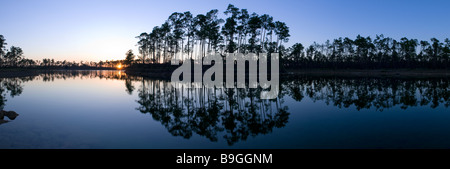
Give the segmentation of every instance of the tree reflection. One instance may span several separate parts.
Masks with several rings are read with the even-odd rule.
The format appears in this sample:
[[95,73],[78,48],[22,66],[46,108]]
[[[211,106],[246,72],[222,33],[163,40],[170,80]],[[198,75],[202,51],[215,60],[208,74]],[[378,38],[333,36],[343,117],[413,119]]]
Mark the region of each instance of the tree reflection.
[[450,104],[450,100],[449,79],[445,78],[435,79],[409,79],[387,78],[329,78],[307,77],[301,77],[294,80],[284,81],[283,84],[287,90],[285,92],[297,101],[302,101],[304,94],[314,101],[324,101],[328,104],[332,104],[340,108],[345,107],[355,106],[357,110],[374,108],[378,111],[382,111],[386,108],[390,108],[395,106],[399,106],[403,109],[414,106],[423,106],[430,105],[431,108],[435,108],[442,104],[447,108]]
[[135,88],[132,83],[132,80],[131,79],[127,79],[125,80],[126,92],[130,95],[132,95],[132,93],[135,89]]
[[127,86],[127,92],[131,93],[134,89],[134,87],[128,83],[139,77],[131,77],[127,76],[124,72],[120,71],[97,70],[75,70],[69,71],[65,70],[61,71],[56,70],[54,71],[44,71],[35,76],[32,76],[33,80],[41,80],[45,82],[52,82],[56,79],[64,79],[62,80],[70,79],[74,79],[78,78],[83,79],[97,78],[104,79],[127,80],[129,81],[127,82],[126,80],[126,84],[130,85],[132,86]]
[[292,105],[307,99],[314,101],[322,101],[327,104],[342,108],[357,109],[355,110],[370,109],[377,111],[398,107],[404,109],[417,106],[428,106],[433,109],[442,106],[448,107],[450,103],[449,79],[445,77],[439,78],[416,78],[412,79],[392,78],[348,78],[297,76],[291,79],[282,78],[278,98],[271,100],[259,100],[261,89],[189,88],[183,88],[177,89],[172,87],[171,83],[165,80],[149,79],[139,76],[127,76],[123,71],[50,71],[40,73],[33,76],[16,78],[0,78],[0,111],[4,108],[7,93],[12,97],[19,95],[23,92],[23,83],[32,80],[52,81],[56,79],[95,78],[124,81],[126,92],[131,95],[136,94],[138,106],[137,110],[142,113],[151,115],[153,119],[161,123],[172,135],[189,139],[195,134],[202,136],[213,142],[223,139],[230,145],[247,140],[247,138],[271,133],[275,128],[282,128],[288,123],[290,114],[284,100],[296,100],[288,103]]
[[448,108],[450,95],[448,79],[408,79],[378,78],[322,78],[305,76],[281,81],[281,92],[278,98],[271,100],[265,100],[259,99],[260,89],[235,89],[213,88],[184,88],[178,89],[172,88],[170,81],[141,79],[141,86],[138,90],[138,102],[140,106],[136,109],[143,113],[147,113],[162,124],[173,136],[180,136],[187,139],[191,137],[194,133],[205,137],[214,142],[218,141],[221,137],[227,141],[229,145],[245,140],[250,136],[254,136],[271,133],[274,128],[283,128],[288,122],[289,116],[288,107],[283,105],[285,97],[290,97],[300,103],[306,96],[314,101],[323,101],[327,104],[340,108],[373,109],[379,111],[397,106],[403,109],[413,106],[423,106],[430,105],[431,108],[435,108],[442,104]]
[[33,78],[27,77],[23,77],[19,78],[0,78],[0,111],[2,111],[6,103],[6,95],[8,92],[11,98],[12,96],[12,98],[19,95],[23,92],[23,86],[22,84],[23,82],[31,80]]
[[137,108],[140,112],[151,114],[153,118],[165,126],[172,135],[187,138],[192,137],[193,133],[203,136],[214,142],[218,141],[221,135],[231,145],[241,140],[246,140],[249,135],[253,136],[270,133],[274,127],[280,128],[286,125],[288,118],[287,106],[282,106],[279,100],[284,98],[279,98],[272,100],[263,100],[259,99],[260,89],[250,89],[188,88],[175,89],[169,82],[161,80],[142,80],[142,84],[138,94],[139,99],[136,101],[141,105]]
[[20,78],[0,78],[0,125],[9,122],[9,121],[4,119],[5,116],[9,118],[10,120],[14,120],[18,115],[16,112],[12,111],[5,111],[3,110],[7,100],[6,99],[6,94],[9,93],[10,97],[14,97],[19,95],[23,92],[23,88],[22,83],[25,81],[32,80],[28,77],[24,77]]

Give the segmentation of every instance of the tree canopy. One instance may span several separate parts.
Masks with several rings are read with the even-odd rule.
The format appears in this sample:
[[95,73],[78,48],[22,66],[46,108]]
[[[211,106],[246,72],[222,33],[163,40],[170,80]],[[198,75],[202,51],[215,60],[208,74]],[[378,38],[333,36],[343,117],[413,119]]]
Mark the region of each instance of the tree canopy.
[[444,43],[435,38],[431,38],[431,42],[414,39],[402,38],[398,40],[377,34],[375,38],[358,35],[355,39],[341,37],[321,44],[315,42],[307,47],[300,43],[296,43],[290,47],[283,46],[290,40],[289,28],[286,23],[274,20],[272,16],[265,14],[249,13],[248,9],[241,9],[229,3],[224,13],[227,18],[218,18],[219,11],[214,9],[204,14],[199,14],[195,16],[190,12],[175,12],[160,26],[155,26],[150,33],[144,32],[137,36],[140,56],[139,60],[143,63],[167,63],[172,59],[200,59],[209,53],[279,53],[282,58],[281,63],[284,68],[341,68],[371,68],[375,69],[382,68],[448,68],[449,62],[450,40],[446,38]]
[[332,41],[329,40],[322,44],[314,43],[304,50],[303,46],[299,43],[295,44],[291,47],[281,52],[285,53],[283,60],[284,67],[289,68],[353,68],[375,69],[384,68],[449,68],[450,60],[450,43],[449,38],[445,39],[445,44],[435,38],[431,38],[431,42],[425,41],[420,41],[416,39],[409,39],[403,36],[399,41],[385,36],[381,34],[372,39],[371,37],[364,37],[359,35],[353,40],[347,37],[335,39]]
[[160,26],[155,26],[150,33],[144,32],[137,36],[140,56],[142,63],[167,63],[172,59],[178,57],[182,60],[187,59],[196,59],[204,57],[207,53],[231,53],[235,52],[244,53],[259,53],[264,52],[269,53],[278,51],[282,44],[288,41],[289,33],[289,28],[286,23],[279,21],[274,21],[273,17],[267,14],[260,15],[255,13],[249,14],[248,9],[240,9],[230,4],[223,13],[228,17],[224,19],[218,18],[219,10],[215,9],[211,10],[205,14],[200,14],[193,16],[190,11],[184,12],[175,12],[169,16],[167,20]]

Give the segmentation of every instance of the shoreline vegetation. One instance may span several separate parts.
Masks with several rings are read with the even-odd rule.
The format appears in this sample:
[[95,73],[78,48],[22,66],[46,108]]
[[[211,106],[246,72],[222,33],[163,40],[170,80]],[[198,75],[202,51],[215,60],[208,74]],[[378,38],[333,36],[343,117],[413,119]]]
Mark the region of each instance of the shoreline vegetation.
[[24,58],[24,53],[20,47],[11,46],[8,50],[5,38],[0,34],[0,77],[18,75],[49,70],[125,70],[126,74],[170,79],[172,72],[180,65],[170,65],[171,60],[176,59],[182,62],[189,59],[201,61],[209,54],[216,53],[223,56],[227,53],[254,53],[258,55],[262,53],[267,53],[269,58],[271,53],[278,53],[280,57],[280,70],[281,78],[299,75],[324,76],[355,76],[396,77],[400,76],[411,77],[448,77],[450,69],[450,41],[447,37],[443,42],[431,37],[430,41],[411,39],[404,37],[399,40],[377,34],[375,38],[358,35],[355,39],[340,37],[321,44],[315,42],[307,47],[300,43],[296,43],[290,47],[286,47],[290,37],[288,24],[276,20],[268,14],[251,13],[246,9],[239,9],[230,3],[224,12],[226,19],[219,18],[219,10],[214,9],[204,14],[193,15],[190,11],[172,13],[161,26],[156,26],[149,32],[144,32],[137,36],[139,50],[139,54],[135,55],[132,50],[127,50],[124,60],[92,62],[84,62],[56,61],[52,59],[35,60]]
[[[294,79],[293,78],[306,76],[311,77],[328,77],[351,78],[404,78],[412,79],[431,78],[450,78],[450,70],[444,69],[369,69],[312,69],[305,69],[297,70],[289,70],[280,73],[280,78],[283,79]],[[0,78],[25,77],[32,76],[36,76],[43,73],[48,73],[62,71],[85,71],[118,70],[116,69],[0,69]],[[148,78],[153,78],[170,80],[172,72],[178,66],[164,67],[160,66],[160,69],[149,71],[144,71],[148,69],[127,69],[123,70],[127,75],[134,76],[140,76]]]
[[[446,69],[288,69],[280,73],[280,79],[286,79],[295,78],[299,76],[305,76],[328,77],[341,77],[345,78],[352,77],[358,78],[362,77],[387,78],[410,78],[414,79],[419,78],[450,78],[450,70]],[[170,79],[173,71],[178,67],[176,66],[170,66],[165,68],[159,67],[161,68],[153,69],[145,68],[141,68],[125,69],[125,73],[128,75],[137,76],[142,76],[151,78],[155,78]],[[205,72],[205,68],[210,68],[203,65],[203,73]]]
[[280,76],[312,75],[317,76],[353,76],[396,77],[400,76],[411,77],[448,77],[450,68],[450,41],[447,37],[444,43],[433,37],[428,41],[411,39],[404,37],[399,40],[387,37],[382,34],[375,37],[364,37],[359,35],[354,39],[342,37],[320,44],[315,42],[306,48],[300,43],[296,43],[290,47],[285,46],[290,37],[289,28],[285,22],[275,21],[273,17],[267,14],[260,15],[255,13],[251,13],[246,9],[239,9],[230,3],[224,12],[226,18],[222,19],[218,17],[219,10],[214,9],[204,14],[193,15],[190,11],[172,13],[161,26],[154,27],[151,32],[144,32],[137,36],[139,49],[138,59],[132,61],[132,50],[128,51],[126,57],[130,66],[124,69],[129,74],[157,77],[170,78],[170,73],[177,68],[168,63],[173,59],[185,60],[189,59],[202,61],[205,56],[212,53],[217,53],[223,56],[227,53],[253,53],[257,54],[264,53],[278,53],[280,57]]
[[84,67],[81,67],[77,68],[29,68],[4,68],[0,69],[0,78],[4,78],[21,77],[36,76],[42,73],[45,73],[57,71],[75,71],[94,70],[116,70],[118,69],[106,68],[100,68]]

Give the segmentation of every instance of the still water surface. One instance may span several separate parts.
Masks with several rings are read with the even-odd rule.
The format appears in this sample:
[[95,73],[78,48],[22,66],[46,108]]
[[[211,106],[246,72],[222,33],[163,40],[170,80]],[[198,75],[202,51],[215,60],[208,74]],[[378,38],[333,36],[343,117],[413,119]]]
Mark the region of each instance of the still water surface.
[[57,71],[29,77],[0,78],[0,110],[16,112],[20,115],[12,121],[5,116],[0,127],[0,148],[136,148],[140,149],[205,148],[263,148],[281,148],[286,149],[309,148],[450,148],[450,91],[448,78],[422,79],[378,78],[334,78],[302,77],[281,81],[281,89],[279,97],[273,100],[259,100],[259,89],[173,89],[169,81],[125,75],[122,71]]

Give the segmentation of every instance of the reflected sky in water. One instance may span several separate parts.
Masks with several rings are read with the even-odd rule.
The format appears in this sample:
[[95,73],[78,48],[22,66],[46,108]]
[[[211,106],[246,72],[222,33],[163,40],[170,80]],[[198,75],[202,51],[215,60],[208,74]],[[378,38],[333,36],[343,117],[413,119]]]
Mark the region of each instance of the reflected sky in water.
[[173,89],[168,81],[131,76],[119,71],[56,71],[29,77],[1,78],[0,93],[0,110],[17,112],[19,116],[13,120],[3,117],[9,122],[0,124],[0,148],[155,148],[159,149],[174,148],[319,148],[450,148],[450,112],[448,108],[450,101],[449,79],[445,78],[438,79],[336,78],[300,77],[281,81],[281,92],[278,99],[270,100],[259,100],[259,89]]

